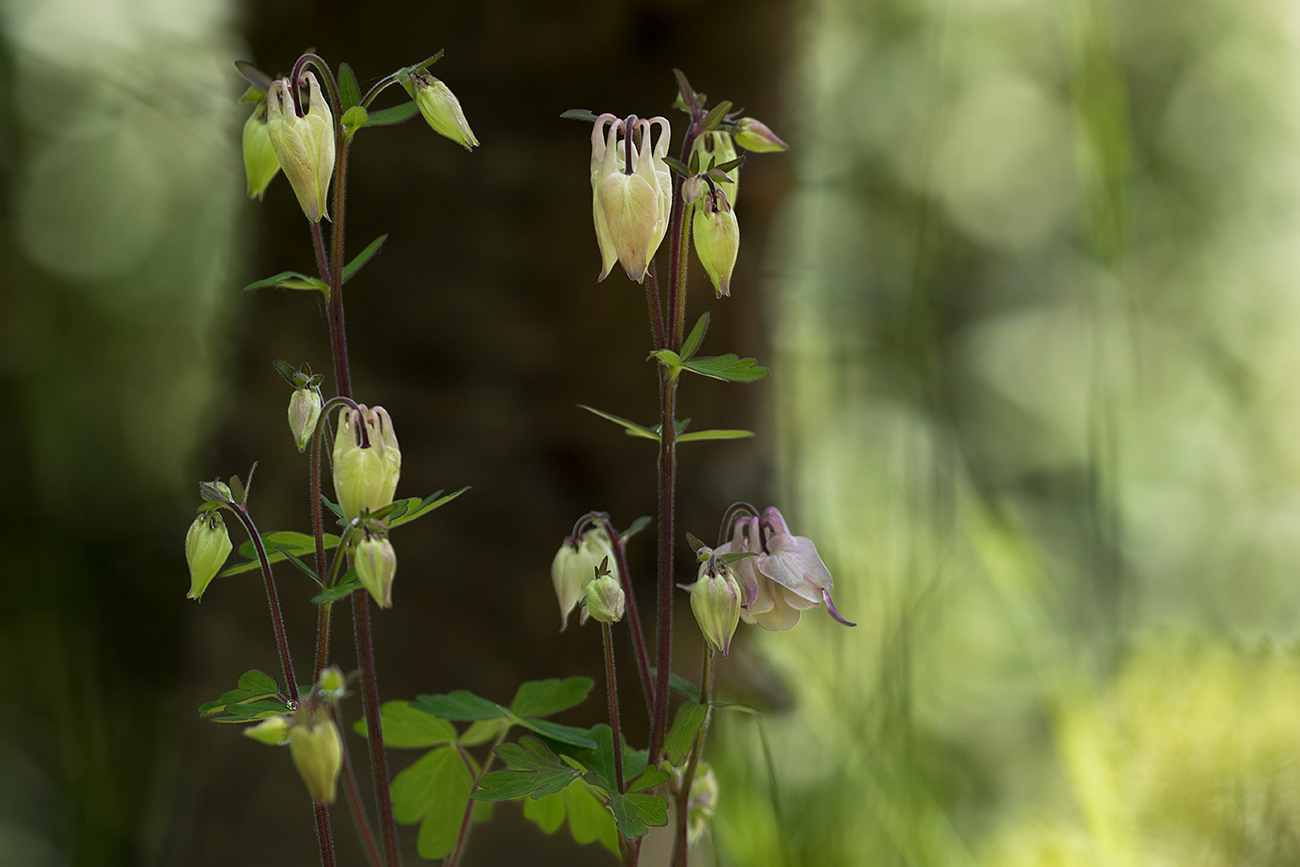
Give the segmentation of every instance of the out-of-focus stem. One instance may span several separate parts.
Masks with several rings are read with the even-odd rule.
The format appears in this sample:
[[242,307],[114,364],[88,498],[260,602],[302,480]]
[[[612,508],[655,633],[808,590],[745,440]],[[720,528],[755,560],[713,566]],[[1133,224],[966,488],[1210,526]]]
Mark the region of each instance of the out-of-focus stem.
[[318,840],[320,851],[322,867],[335,867],[336,863],[328,807],[319,803],[314,803]]
[[615,661],[610,623],[601,622],[606,668],[610,721],[612,733],[615,770],[617,791],[622,795],[625,783],[623,772],[621,727],[620,722],[616,680]]
[[598,519],[609,536],[626,601],[627,614],[639,673],[645,697],[647,712],[653,721],[654,709],[654,692],[639,612],[626,558],[625,542],[615,529],[608,517],[602,514]]
[[694,740],[676,803],[676,845],[672,864],[676,867],[687,867],[689,854],[688,827],[690,792],[702,752],[711,715],[711,699],[713,680],[713,664],[714,650],[712,646],[706,646],[703,668],[701,689],[706,711],[706,716]]
[[[371,867],[383,867],[383,863],[367,817],[362,802],[346,741],[343,738],[343,765],[342,770],[347,800],[359,835]],[[343,732],[343,723],[338,704],[334,703],[332,708],[335,724]]]
[[362,670],[362,696],[366,720],[371,763],[379,811],[380,831],[387,867],[400,867],[400,858],[383,737],[369,613],[369,591],[360,588],[351,594],[356,642]]

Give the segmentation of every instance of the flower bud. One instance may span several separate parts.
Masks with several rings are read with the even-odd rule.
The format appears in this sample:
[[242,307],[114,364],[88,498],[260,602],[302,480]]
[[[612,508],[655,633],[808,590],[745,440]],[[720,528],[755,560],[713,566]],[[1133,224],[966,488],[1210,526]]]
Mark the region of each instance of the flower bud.
[[585,600],[587,613],[592,618],[603,623],[614,623],[622,619],[625,608],[625,595],[618,580],[609,575],[604,575],[587,584]]
[[386,537],[368,535],[356,547],[352,557],[354,567],[362,584],[382,608],[391,608],[391,590],[396,568],[396,560],[394,548]]
[[321,411],[322,401],[318,392],[314,388],[297,388],[292,395],[288,411],[288,422],[295,439],[298,450],[301,454],[310,442],[314,434]]
[[693,176],[683,181],[681,192],[683,202],[689,204],[697,200],[708,191],[707,183],[701,178],[697,176]]
[[[368,408],[361,404],[359,411],[344,407],[340,412],[333,452],[333,467],[335,491],[344,518],[349,521],[359,516],[363,509],[373,511],[391,503],[400,474],[401,454],[390,417],[382,407]],[[363,447],[361,437],[363,424],[370,445]]]
[[295,107],[290,83],[286,78],[272,81],[268,94],[267,130],[273,150],[292,187],[307,218],[315,223],[327,214],[326,198],[334,170],[335,149],[333,116],[313,73],[304,74],[309,91],[310,106],[306,116],[298,117]]
[[186,534],[186,556],[191,576],[191,585],[187,598],[200,599],[209,584],[221,569],[233,548],[222,517],[217,509],[208,509],[201,512],[195,519]]
[[282,715],[277,715],[265,719],[256,725],[244,729],[243,734],[248,737],[271,746],[281,746],[290,743],[290,718]]
[[[725,131],[716,130],[701,135],[696,139],[692,148],[692,161],[698,155],[698,171],[702,173],[715,166],[720,166],[737,158],[737,153],[731,135]],[[729,180],[715,180],[717,187],[723,190],[729,203],[735,203],[738,189],[739,166],[726,171]]]
[[342,746],[338,729],[321,707],[298,712],[301,719],[295,721],[289,730],[291,756],[313,799],[320,804],[332,804],[335,799],[337,781],[342,765]]
[[417,105],[424,118],[434,131],[461,145],[470,151],[480,144],[469,127],[457,98],[443,82],[422,71],[412,71],[410,76]]
[[692,233],[697,255],[714,285],[717,297],[729,296],[729,282],[737,258],[739,243],[739,231],[738,224],[730,203],[720,187],[708,195],[694,209]]
[[740,587],[726,563],[711,557],[708,562],[701,563],[698,580],[691,588],[691,607],[701,631],[710,644],[727,655],[731,639],[738,625],[742,603]]
[[753,118],[743,117],[736,122],[736,130],[734,136],[735,143],[746,150],[759,153],[784,151],[788,149],[788,145],[778,137],[763,123]]
[[336,701],[342,698],[346,690],[346,679],[341,670],[336,666],[332,665],[322,671],[317,684],[317,693],[324,699],[328,701]]
[[250,199],[262,199],[266,188],[280,170],[280,165],[271,143],[267,127],[267,104],[264,100],[258,104],[254,112],[245,123],[242,140],[244,161],[246,172],[248,195]]
[[568,616],[575,606],[585,597],[587,585],[595,579],[596,572],[603,562],[607,562],[606,566],[617,583],[619,577],[610,546],[604,534],[596,530],[589,530],[579,540],[567,539],[553,559],[551,570],[553,584],[560,608],[562,632],[567,626]]

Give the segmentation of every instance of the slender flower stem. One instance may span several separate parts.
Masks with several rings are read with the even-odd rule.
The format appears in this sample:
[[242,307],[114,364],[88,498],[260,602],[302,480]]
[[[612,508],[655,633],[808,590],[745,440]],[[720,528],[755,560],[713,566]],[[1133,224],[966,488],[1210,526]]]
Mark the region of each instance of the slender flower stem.
[[691,789],[702,752],[711,715],[711,703],[713,680],[713,667],[714,649],[707,645],[703,664],[702,683],[701,687],[706,709],[706,715],[693,743],[691,751],[676,802],[677,819],[676,824],[676,845],[673,862],[674,867],[687,867],[689,846],[688,835],[688,824]]
[[370,756],[379,811],[381,835],[387,867],[399,867],[401,862],[390,790],[385,748],[383,740],[369,613],[369,592],[359,588],[351,594],[356,642],[362,670],[362,695],[367,727]]
[[627,614],[641,683],[645,696],[647,711],[653,721],[654,713],[654,692],[637,603],[626,559],[625,542],[615,529],[606,514],[598,518],[611,541],[615,559],[626,601]]
[[648,280],[646,286],[648,312],[651,318],[651,325],[652,337],[655,349],[666,349],[662,307],[658,291],[657,278],[654,261],[650,261],[648,273]]
[[329,324],[337,388],[340,396],[352,397],[352,391],[348,361],[342,292],[342,278],[344,250],[345,196],[347,174],[346,167],[349,150],[349,141],[336,117],[336,159],[334,182],[334,213],[331,234],[331,252],[328,279],[330,288],[329,301]]
[[230,506],[249,535],[258,556],[263,576],[280,658],[289,697],[295,706],[299,703],[298,687],[293,671],[283,618],[270,563],[260,536],[245,503],[235,503]]
[[318,840],[321,856],[322,867],[335,867],[336,863],[328,806],[314,802]]
[[[473,810],[477,803],[471,800],[466,807],[456,842],[452,851],[444,862],[443,867],[457,867],[468,840],[469,833],[472,823]],[[457,742],[456,747],[463,761],[469,770],[476,783],[482,776],[490,771],[495,761],[496,756],[495,749],[501,745],[510,728],[510,724],[503,724],[489,752],[481,771],[476,773],[473,763],[463,747]]]
[[328,265],[320,221],[312,221],[311,228],[313,239],[313,245],[318,269],[322,280],[328,285],[330,281],[330,270]]
[[610,623],[601,622],[606,669],[611,730],[612,734],[616,782],[618,792],[622,794],[625,790],[622,755],[622,742],[616,679],[615,661]]
[[[384,867],[367,817],[364,809],[347,745],[346,739],[342,739],[343,765],[342,770],[345,787],[345,794],[359,835],[371,867]],[[343,732],[343,722],[338,703],[333,703],[332,710],[336,726]]]

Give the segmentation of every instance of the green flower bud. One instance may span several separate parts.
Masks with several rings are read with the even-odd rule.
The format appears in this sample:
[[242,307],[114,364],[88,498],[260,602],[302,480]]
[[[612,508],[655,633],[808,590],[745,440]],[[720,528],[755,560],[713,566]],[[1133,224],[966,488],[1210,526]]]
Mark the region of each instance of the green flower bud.
[[261,101],[245,123],[242,140],[244,162],[246,171],[248,195],[250,199],[262,199],[266,189],[280,170],[280,165],[271,143],[267,127],[267,102]]
[[742,604],[740,588],[728,565],[714,557],[707,562],[701,564],[697,582],[691,587],[691,607],[702,633],[712,646],[727,655],[731,639],[738,625]]
[[694,208],[692,234],[698,257],[714,285],[717,297],[729,296],[729,282],[737,257],[739,245],[739,232],[738,223],[730,204],[722,190],[723,184],[718,184],[719,189],[709,194]]
[[[373,511],[391,503],[400,474],[401,454],[390,417],[382,407],[368,408],[361,404],[360,411],[344,408],[340,412],[333,452],[333,471],[336,496],[345,519],[351,520],[359,516],[363,509]],[[361,433],[363,422],[370,446],[362,447]]]
[[[736,159],[737,154],[733,140],[730,134],[721,129],[699,135],[692,146],[692,161],[698,155],[698,172],[702,173],[714,166],[719,166]],[[726,174],[731,180],[717,181],[717,186],[724,191],[728,202],[733,203],[737,200],[739,167],[730,169]]]
[[290,718],[282,715],[277,715],[265,719],[256,725],[244,729],[243,734],[248,737],[271,746],[281,746],[290,743]]
[[753,118],[744,117],[736,122],[736,130],[734,136],[735,143],[746,150],[759,153],[784,151],[788,149],[788,145],[778,137],[763,123]]
[[416,102],[420,112],[433,130],[459,144],[470,151],[479,144],[467,122],[457,98],[442,81],[422,71],[412,71],[410,76]]
[[616,583],[619,577],[610,545],[604,534],[597,530],[589,530],[579,540],[567,539],[554,557],[551,569],[552,580],[560,608],[562,632],[567,626],[568,616],[576,605],[585,598],[587,585],[595,579],[597,570],[604,561]]
[[342,745],[338,729],[322,707],[303,709],[289,730],[291,756],[313,799],[320,804],[332,804],[335,799],[337,781],[342,765]]
[[609,575],[604,575],[592,581],[587,585],[585,599],[586,611],[591,618],[603,623],[614,623],[622,619],[625,608],[625,595],[618,580]]
[[301,454],[310,442],[314,434],[321,411],[323,401],[314,388],[297,388],[292,395],[288,410],[288,422],[295,439],[298,450]]
[[330,666],[321,672],[317,685],[317,692],[324,700],[335,701],[342,698],[346,690],[346,679],[341,670],[336,666]]
[[372,536],[368,535],[356,547],[353,554],[353,565],[363,586],[367,589],[380,607],[391,608],[391,589],[396,567],[396,561],[394,548],[386,537]]
[[335,160],[334,122],[330,108],[322,95],[315,75],[309,72],[304,75],[309,91],[309,110],[306,116],[298,117],[294,104],[291,84],[286,78],[272,81],[268,95],[267,130],[273,150],[292,187],[307,218],[315,223],[328,213],[326,199],[333,173]]
[[191,585],[187,598],[200,599],[209,584],[221,569],[232,549],[226,526],[218,510],[206,509],[197,516],[186,533],[186,556],[191,576]]

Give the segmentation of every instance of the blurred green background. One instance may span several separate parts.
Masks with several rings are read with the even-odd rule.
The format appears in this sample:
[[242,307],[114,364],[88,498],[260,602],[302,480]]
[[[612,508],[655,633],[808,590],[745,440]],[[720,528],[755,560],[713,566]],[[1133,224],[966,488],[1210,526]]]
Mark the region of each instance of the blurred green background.
[[[330,367],[319,304],[301,293],[238,293],[251,279],[312,265],[308,231],[286,183],[277,179],[261,204],[244,201],[236,58],[284,74],[305,47],[353,66],[363,84],[445,47],[437,72],[456,92],[483,147],[468,155],[416,122],[359,134],[349,183],[349,249],[389,231],[387,247],[347,289],[357,396],[392,411],[405,455],[400,494],[474,489],[403,537],[394,609],[375,615],[383,697],[466,688],[503,701],[521,679],[600,672],[599,642],[589,629],[556,633],[549,558],[580,513],[607,508],[621,526],[654,510],[653,450],[573,407],[580,402],[648,422],[656,400],[641,293],[619,274],[596,286],[585,127],[557,119],[566,108],[669,116],[674,65],[713,100],[733,99],[792,143],[791,153],[748,161],[737,207],[745,237],[730,299],[716,301],[697,272],[691,310],[714,313],[706,351],[759,356],[773,374],[755,386],[690,382],[682,400],[696,427],[751,427],[759,438],[683,449],[680,528],[707,538],[732,500],[775,503],[827,559],[850,631],[814,610],[789,634],[742,628],[719,691],[765,712],[718,718],[709,743],[722,786],[717,824],[698,849],[700,865],[1283,865],[1300,859],[1300,660],[1292,641],[1300,600],[1300,452],[1297,448],[1300,310],[1292,284],[1300,257],[1300,13],[1283,0],[1121,3],[1104,0],[685,0],[348,4],[299,0],[256,7],[217,0],[0,0],[0,380],[5,592],[0,610],[0,865],[314,864],[312,815],[286,759],[194,713],[249,668],[277,669],[259,583],[219,580],[199,605],[187,601],[183,542],[199,480],[259,467],[252,503],[262,529],[306,528],[306,470],[283,421],[288,393],[271,359]],[[474,840],[465,864],[610,864],[607,854],[541,835],[508,806]],[[299,660],[312,636],[311,588],[286,569],[279,575]],[[683,618],[676,669],[695,673],[700,643]],[[360,863],[355,839],[339,815],[342,863]],[[633,543],[634,574],[652,574],[651,544]],[[352,661],[342,621],[336,655]]]

